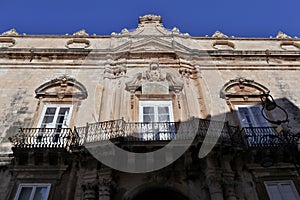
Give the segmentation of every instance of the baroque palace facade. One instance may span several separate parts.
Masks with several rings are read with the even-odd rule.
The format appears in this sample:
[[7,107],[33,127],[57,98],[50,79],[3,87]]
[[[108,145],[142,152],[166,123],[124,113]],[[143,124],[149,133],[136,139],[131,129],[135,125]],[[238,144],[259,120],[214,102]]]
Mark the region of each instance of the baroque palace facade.
[[195,200],[210,199],[214,200],[299,199],[300,181],[298,144],[300,128],[300,91],[298,87],[300,72],[300,39],[293,38],[281,32],[274,38],[239,38],[229,37],[218,31],[210,37],[193,37],[176,29],[168,30],[164,27],[160,16],[146,15],[139,18],[138,27],[133,31],[123,30],[110,36],[89,35],[83,30],[71,35],[56,36],[26,35],[19,34],[13,29],[0,35],[0,82],[1,88],[0,131],[0,199],[17,200],[21,199],[64,200],[123,200],[154,199]]

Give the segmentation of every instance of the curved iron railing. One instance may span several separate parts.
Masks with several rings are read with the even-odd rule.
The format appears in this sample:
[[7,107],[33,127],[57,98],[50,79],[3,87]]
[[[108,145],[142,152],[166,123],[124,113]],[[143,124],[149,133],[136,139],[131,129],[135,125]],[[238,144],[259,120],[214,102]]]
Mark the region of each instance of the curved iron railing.
[[149,123],[141,122],[127,122],[122,119],[95,123],[87,123],[87,125],[82,127],[74,127],[73,131],[69,128],[20,128],[19,133],[9,139],[15,147],[24,148],[69,148],[72,146],[82,146],[86,143],[91,143],[99,141],[114,139],[121,139],[121,141],[126,141],[130,142],[135,141],[161,141],[180,140],[193,139],[195,136],[194,131],[196,131],[196,136],[203,139],[206,137],[220,138],[221,142],[233,143],[237,143],[241,144],[242,138],[238,131],[238,127],[230,126],[227,123],[195,118],[184,122],[153,122]]
[[18,134],[10,138],[9,138],[12,143],[14,147],[25,148],[69,148],[72,144],[73,146],[76,136],[76,134],[69,128],[20,128]]
[[299,138],[300,140],[300,135],[298,134],[294,134],[290,132],[277,132],[276,128],[272,127],[246,127],[241,130],[241,135],[246,138],[245,139],[248,147],[251,148],[263,148],[278,147],[284,145],[294,144],[298,144]]
[[[75,129],[79,136],[79,145],[86,143],[112,139],[117,138],[122,138],[123,141],[169,141],[174,139],[179,140],[191,139],[194,135],[191,131],[196,129],[197,134],[196,135],[203,138],[207,136],[207,133],[209,133],[208,137],[220,137],[223,141],[240,143],[242,139],[238,133],[238,127],[230,126],[229,127],[228,123],[213,121],[204,119],[193,119],[188,121],[182,122],[148,122],[150,123],[142,122],[126,122],[123,120],[116,120],[112,121],[100,122],[89,124],[83,127],[79,127],[75,128]],[[196,123],[192,120],[197,120]]]

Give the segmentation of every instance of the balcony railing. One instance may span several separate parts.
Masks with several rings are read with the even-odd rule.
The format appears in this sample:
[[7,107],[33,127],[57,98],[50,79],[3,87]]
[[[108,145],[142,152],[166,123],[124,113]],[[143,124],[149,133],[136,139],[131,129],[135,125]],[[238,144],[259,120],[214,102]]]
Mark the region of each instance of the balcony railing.
[[14,147],[25,148],[68,148],[72,145],[73,145],[77,138],[76,133],[75,133],[69,128],[20,128],[18,134],[10,138],[10,140],[14,146]]
[[114,139],[118,138],[122,138],[122,141],[160,141],[181,140],[192,139],[196,136],[204,138],[209,133],[209,137],[219,137],[223,140],[229,142],[236,140],[242,141],[241,137],[237,134],[238,127],[230,126],[226,123],[202,119],[193,119],[197,121],[190,120],[183,122],[148,122],[150,123],[142,122],[126,122],[123,120],[118,120],[94,123],[88,124],[84,127],[78,127],[75,129],[78,134],[80,138],[79,144],[89,143],[106,140]]
[[205,137],[216,138],[228,143],[241,143],[242,139],[237,127],[229,126],[227,123],[195,118],[184,122],[153,122],[149,123],[133,122],[127,122],[123,120],[117,120],[94,123],[90,123],[83,127],[75,127],[73,131],[69,128],[20,128],[19,133],[9,139],[15,147],[24,148],[69,148],[72,146],[82,146],[85,144],[108,140],[115,140],[129,142],[139,141],[143,142],[160,141],[181,140],[194,139],[195,137],[204,139]]
[[246,142],[248,147],[253,148],[261,148],[278,147],[284,145],[297,144],[300,138],[299,134],[297,135],[294,134],[289,132],[277,132],[276,128],[270,127],[246,127],[241,130],[241,135],[245,136]]

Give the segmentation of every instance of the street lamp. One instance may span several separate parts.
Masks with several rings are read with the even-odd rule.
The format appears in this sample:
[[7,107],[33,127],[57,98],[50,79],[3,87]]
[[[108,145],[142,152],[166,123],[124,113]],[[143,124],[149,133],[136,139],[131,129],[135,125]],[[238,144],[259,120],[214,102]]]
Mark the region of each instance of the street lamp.
[[[269,143],[270,148],[271,147],[275,147],[277,150],[280,146],[291,155],[292,161],[291,161],[294,165],[296,170],[297,170],[299,177],[300,175],[299,162],[300,164],[298,149],[298,143],[300,138],[300,134],[294,134],[289,130],[282,130],[282,133],[277,133],[267,134],[260,139],[264,140],[265,138],[263,137],[266,137]],[[260,97],[262,105],[261,113],[264,118],[270,123],[280,125],[289,121],[288,119],[288,115],[287,111],[276,103],[273,97],[269,94],[264,94],[260,96]],[[273,165],[273,160],[271,156],[267,155],[262,158],[261,166],[265,167],[269,167]],[[271,112],[275,114],[277,119],[275,121],[271,118],[268,117],[271,116],[266,114],[267,112]],[[279,115],[280,116],[282,117],[278,119]]]
[[[280,124],[284,123],[288,122],[288,115],[287,111],[276,103],[273,97],[269,94],[262,94],[260,97],[262,105],[261,113],[264,118],[269,122],[273,124],[282,125]],[[266,114],[267,112],[271,112],[270,111],[278,113],[281,113],[281,116],[284,116],[280,119],[274,120],[270,118]]]

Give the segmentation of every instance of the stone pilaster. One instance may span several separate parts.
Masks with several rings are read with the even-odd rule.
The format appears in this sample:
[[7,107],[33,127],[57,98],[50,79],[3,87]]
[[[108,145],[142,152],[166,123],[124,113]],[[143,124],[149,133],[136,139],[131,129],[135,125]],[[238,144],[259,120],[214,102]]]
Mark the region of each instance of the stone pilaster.
[[82,184],[83,194],[83,200],[97,200],[97,181],[92,181],[94,182],[85,182]]
[[98,200],[110,200],[112,191],[115,186],[115,184],[112,179],[111,172],[111,170],[109,169],[103,169],[99,171],[98,172]]
[[208,155],[206,160],[207,162],[207,168],[205,174],[206,172],[206,179],[210,194],[212,200],[221,200],[225,199],[223,197],[222,180],[220,172],[221,171],[217,169],[215,165],[214,159],[215,159],[212,155]]
[[228,155],[226,156],[224,156],[222,160],[223,161],[222,164],[223,165],[222,167],[224,171],[223,174],[223,181],[225,193],[225,196],[227,200],[235,200],[237,199],[235,191],[235,175],[233,171],[232,170],[230,162],[231,157]]

